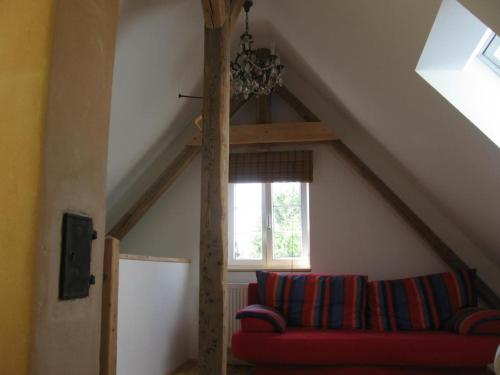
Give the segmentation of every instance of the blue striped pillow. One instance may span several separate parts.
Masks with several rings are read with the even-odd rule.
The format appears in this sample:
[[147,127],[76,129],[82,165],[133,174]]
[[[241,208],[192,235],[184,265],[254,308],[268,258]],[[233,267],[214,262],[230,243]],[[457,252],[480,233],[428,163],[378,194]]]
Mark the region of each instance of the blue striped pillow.
[[421,330],[438,329],[460,309],[477,305],[477,297],[475,289],[475,270],[441,273],[412,278],[393,280],[373,281],[368,284],[368,291],[369,297],[368,301],[369,321],[372,329],[383,331],[410,330]]

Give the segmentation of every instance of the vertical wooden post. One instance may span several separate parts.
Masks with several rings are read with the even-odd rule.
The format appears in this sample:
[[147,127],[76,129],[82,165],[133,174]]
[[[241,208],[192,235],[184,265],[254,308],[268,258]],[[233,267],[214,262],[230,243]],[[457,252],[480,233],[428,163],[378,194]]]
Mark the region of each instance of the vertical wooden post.
[[226,320],[227,303],[225,289],[225,284],[227,261],[227,201],[229,142],[229,111],[230,107],[229,78],[229,40],[230,32],[228,16],[229,0],[219,0],[224,2],[225,13],[222,27],[217,27],[213,16],[206,15],[205,20],[204,67],[204,92],[203,111],[201,203],[200,248],[199,332],[199,357],[198,374],[203,375],[225,375],[227,355]]
[[101,335],[100,362],[100,375],[116,375],[117,357],[117,329],[118,307],[118,291],[119,261],[120,257],[119,242],[116,238],[111,237],[107,237],[105,241],[103,273],[102,304]]

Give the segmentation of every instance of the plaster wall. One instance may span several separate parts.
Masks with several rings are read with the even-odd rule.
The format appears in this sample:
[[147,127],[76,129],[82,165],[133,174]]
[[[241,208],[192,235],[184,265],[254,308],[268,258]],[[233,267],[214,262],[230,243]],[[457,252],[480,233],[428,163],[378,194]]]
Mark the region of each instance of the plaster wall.
[[[54,38],[49,77],[47,111],[43,147],[43,172],[41,177],[40,210],[36,248],[37,263],[35,299],[34,338],[32,358],[32,375],[97,375],[99,370],[100,324],[103,251],[104,242],[105,190],[109,116],[117,11],[117,1],[101,0],[56,1],[54,25]],[[93,218],[98,237],[92,247],[91,272],[96,276],[96,285],[91,286],[90,297],[61,302],[58,297],[62,214],[67,211],[80,212]]]
[[188,323],[187,331],[189,339],[190,357],[194,359],[197,355],[198,317],[199,249],[199,230],[201,202],[200,198],[201,192],[201,157],[197,157],[186,170],[182,173],[171,187],[137,224],[132,230],[121,242],[121,252],[126,253],[151,255],[192,258],[192,263],[190,268],[189,283],[185,296],[188,306],[183,317],[179,319],[178,324]]
[[184,317],[191,301],[186,296],[191,285],[190,278],[190,264],[184,263],[156,262],[120,259],[118,310],[119,310],[118,321],[117,375],[135,375],[139,374],[156,375],[170,374],[178,367],[189,359],[189,337],[185,333],[189,328],[191,322]]
[[318,90],[311,86],[306,79],[298,74],[292,74],[287,74],[287,84],[296,95],[324,121],[333,126],[343,141],[436,233],[469,267],[477,269],[480,277],[498,294],[500,294],[500,275],[498,267],[475,242],[474,242],[450,219],[446,213],[434,199],[410,173],[375,140],[363,130],[349,112],[342,107],[335,96]]
[[[393,210],[349,164],[328,145],[312,145],[307,147],[314,150],[314,181],[310,186],[311,263],[313,272],[338,273],[356,273],[367,274],[372,278],[393,278],[447,270],[446,266],[421,239]],[[201,160],[199,156],[168,191],[150,210],[122,242],[123,251],[156,255],[180,256],[193,258],[191,297],[192,301],[191,319],[194,327],[191,331],[191,356],[196,356],[197,342],[197,300],[200,203],[200,188]],[[254,272],[229,272],[228,282],[247,282],[254,279]]]
[[35,253],[39,191],[40,184],[42,143],[46,108],[47,87],[52,39],[53,11],[53,0],[40,0],[35,2],[9,1],[0,2],[0,155],[2,174],[0,178],[0,252],[2,256],[0,269],[0,374],[23,375],[28,374],[29,366],[30,347],[33,335],[32,316],[35,281]]
[[[260,2],[252,8],[251,29],[258,47],[270,46],[274,41],[286,67],[286,84],[324,120],[331,124],[341,135],[343,140],[469,264],[478,267],[482,276],[493,289],[500,290],[499,272],[498,195],[500,179],[497,166],[500,149],[414,72],[442,1],[387,0],[383,7],[370,0],[339,2],[315,0],[315,6],[300,0],[276,1]],[[202,17],[199,5],[194,2],[148,0],[143,2],[124,1],[118,62],[116,87],[126,88],[126,95],[113,98],[114,111],[121,116],[113,124],[110,164],[116,174],[115,185],[109,179],[110,221],[119,216],[122,206],[138,195],[129,194],[131,184],[138,191],[149,182],[142,177],[157,167],[151,163],[165,148],[170,148],[178,126],[192,127],[191,119],[198,113],[200,101],[176,100],[178,91],[197,95],[195,75],[201,80],[202,59],[198,59],[202,50]],[[496,32],[500,32],[499,0],[460,0],[463,4]],[[235,43],[243,27],[241,16],[233,34]],[[348,120],[337,110],[339,106],[351,115]],[[156,142],[153,148],[142,137],[152,137]],[[184,43],[170,40],[172,35],[184,39]],[[296,80],[291,70],[299,73],[303,79]],[[300,28],[290,19],[301,19]],[[122,116],[130,111],[135,112],[130,116]]]
[[[500,275],[493,255],[496,249],[494,236],[495,210],[493,165],[497,152],[452,108],[421,81],[414,70],[441,1],[418,2],[388,1],[386,10],[369,1],[334,3],[322,1],[319,7],[306,7],[304,2],[287,0],[285,8],[280,1],[266,3],[266,14],[274,14],[271,27],[262,19],[259,24],[259,6],[252,10],[256,40],[263,42],[275,40],[287,67],[286,85],[324,121],[332,125],[347,145],[374,171],[470,266],[478,268],[480,275],[496,292],[500,294]],[[327,197],[335,203],[323,204],[344,210],[317,209],[321,232],[311,233],[311,247],[322,245],[313,236],[325,237],[323,249],[312,256],[313,272],[329,267],[335,272],[350,268],[367,267],[370,277],[392,277],[431,272],[446,268],[387,205],[375,217],[367,214],[378,204],[383,207],[386,203],[374,192],[369,193],[375,201],[358,208],[364,215],[348,211],[348,201],[337,201],[340,191]],[[142,251],[147,254],[193,256],[193,270],[197,270],[199,207],[199,161],[195,161],[123,241],[133,252]],[[463,4],[469,7],[490,25],[498,20],[498,2],[494,0],[481,2],[462,0]],[[329,223],[336,212],[348,221],[359,220],[356,226],[347,227],[333,239],[339,250],[328,249]],[[179,146],[166,143],[163,155],[147,167],[143,175],[151,179],[171,158],[171,149]],[[126,199],[117,199],[108,221],[109,227],[126,207],[135,194]],[[333,176],[345,179],[342,187],[350,188],[354,180],[370,192],[371,188],[351,170],[353,181],[338,173]],[[342,171],[333,153],[325,171],[315,170],[326,175]],[[247,281],[253,277],[248,273],[229,274],[229,281]],[[316,25],[306,30],[291,26],[289,19],[300,19],[306,24]],[[135,179],[134,188],[140,192],[148,185],[147,180]],[[248,111],[250,118],[238,118],[237,123],[254,122],[254,112]],[[315,208],[311,206],[311,230],[315,231],[312,222]],[[353,187],[342,193],[356,192],[360,189]],[[193,335],[193,349],[196,354],[196,335]],[[354,233],[364,233],[365,242]],[[318,48],[317,40],[327,41],[322,45]],[[358,202],[366,202],[362,192]],[[197,285],[197,275],[195,271],[193,285]],[[195,305],[198,291],[193,290]],[[367,50],[371,64],[366,64]]]
[[[359,175],[328,146],[313,146],[315,161],[315,181],[311,186],[310,198],[312,266],[313,272],[366,273],[372,278],[394,278],[442,271],[448,269],[427,245]],[[447,243],[472,267],[478,268],[480,276],[495,290],[499,293],[500,281],[497,269],[453,223],[449,221],[410,174],[361,128],[336,99],[312,87],[305,78],[292,71],[287,70],[287,86],[322,119],[333,126],[344,141]],[[196,159],[193,163],[126,237],[122,243],[124,248],[148,254],[193,257],[193,327],[197,322],[197,305],[199,222],[200,160]],[[273,115],[277,121],[296,120],[293,114],[286,113],[280,100],[273,100]],[[254,111],[248,103],[233,119],[233,123],[244,123],[253,122]],[[253,273],[233,272],[228,275],[229,282],[246,282],[254,279]],[[192,355],[196,356],[197,334],[195,328],[192,333]],[[162,164],[167,163],[169,158],[163,157]]]
[[[293,63],[293,69],[301,74],[320,94],[320,100],[330,107],[335,100],[343,105],[360,126],[399,166],[406,176],[384,178],[392,188],[399,192],[392,180],[411,181],[434,207],[424,204],[412,207],[421,211],[439,211],[440,220],[447,225],[435,225],[429,220],[425,220],[435,231],[462,232],[458,237],[467,237],[467,241],[447,241],[454,249],[467,247],[473,249],[466,257],[481,259],[495,267],[498,275],[500,240],[497,229],[500,209],[498,194],[500,183],[498,164],[499,148],[491,141],[415,72],[415,68],[431,29],[441,1],[389,0],[381,8],[377,2],[362,0],[344,2],[318,1],[322,6],[311,7],[300,1],[289,0],[268,2],[276,34],[276,43],[287,66]],[[461,1],[495,31],[500,18],[497,0]],[[390,165],[367,149],[353,148],[382,177],[392,174]],[[299,84],[292,88],[325,120],[338,127],[320,112],[319,104],[307,97],[308,88]],[[306,29],[292,27],[289,20],[300,18],[303,25],[315,25]],[[495,288],[500,289],[498,278],[496,284],[488,283]],[[287,73],[286,84],[291,85]],[[329,107],[322,112],[333,112]]]
[[490,28],[497,34],[500,34],[500,2],[493,0],[484,0],[480,1],[470,0],[458,0],[459,2],[480,19]]

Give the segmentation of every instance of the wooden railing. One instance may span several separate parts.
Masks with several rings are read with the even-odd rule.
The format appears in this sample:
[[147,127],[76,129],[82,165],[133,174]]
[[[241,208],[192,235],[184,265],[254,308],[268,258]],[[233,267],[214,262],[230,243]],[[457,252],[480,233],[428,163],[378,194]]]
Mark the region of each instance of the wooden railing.
[[119,267],[120,259],[125,260],[156,262],[185,263],[191,263],[191,260],[187,258],[178,258],[128,254],[121,254],[120,249],[120,241],[113,237],[108,236],[105,241],[103,272],[102,303],[101,318],[101,337],[100,360],[100,375],[116,375],[117,371],[117,351],[118,309]]
[[118,284],[119,270],[120,248],[120,241],[112,237],[107,237],[105,241],[103,272],[102,303],[101,334],[100,365],[100,375],[116,375],[117,357],[117,328],[118,306]]

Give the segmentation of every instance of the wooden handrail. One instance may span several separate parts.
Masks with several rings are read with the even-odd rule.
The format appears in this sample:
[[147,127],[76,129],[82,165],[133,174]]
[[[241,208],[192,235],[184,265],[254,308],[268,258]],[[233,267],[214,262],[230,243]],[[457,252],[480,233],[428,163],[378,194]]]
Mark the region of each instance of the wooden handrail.
[[154,256],[134,254],[130,254],[126,253],[128,254],[121,254],[119,259],[128,260],[141,261],[156,262],[179,263],[188,263],[188,264],[192,262],[191,259],[187,258],[168,257],[160,256]]

